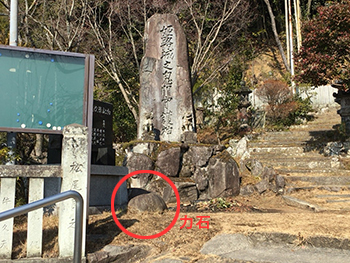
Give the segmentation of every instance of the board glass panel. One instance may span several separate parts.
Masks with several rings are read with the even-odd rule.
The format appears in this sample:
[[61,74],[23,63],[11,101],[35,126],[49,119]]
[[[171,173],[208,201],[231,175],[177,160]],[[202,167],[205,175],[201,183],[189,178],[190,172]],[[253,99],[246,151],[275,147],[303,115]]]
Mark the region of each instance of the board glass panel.
[[84,124],[84,113],[85,79],[85,56],[74,56],[56,52],[47,53],[30,50],[9,49],[0,47],[0,90],[2,95],[0,97],[0,127],[14,128],[27,129],[32,129],[57,131],[61,130],[65,126],[73,123]]

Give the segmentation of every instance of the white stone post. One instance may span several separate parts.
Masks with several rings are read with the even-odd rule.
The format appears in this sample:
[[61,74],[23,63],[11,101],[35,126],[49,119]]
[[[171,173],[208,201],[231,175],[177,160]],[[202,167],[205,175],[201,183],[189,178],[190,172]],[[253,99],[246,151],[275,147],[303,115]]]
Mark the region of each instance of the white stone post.
[[[90,168],[88,134],[88,128],[78,124],[73,124],[65,127],[63,131],[62,154],[62,183],[61,192],[64,192],[68,190],[74,190],[78,192],[82,195],[84,203],[83,229],[82,250],[82,256],[86,255],[85,254],[87,211],[89,203],[88,199]],[[59,253],[60,257],[72,257],[74,250],[74,239],[75,217],[75,201],[71,199],[61,202],[59,205]]]
[[[11,259],[12,248],[13,234],[13,218],[11,218],[0,222],[0,259]],[[14,208],[15,202],[16,178],[1,178],[0,197],[0,212],[2,212]]]
[[[43,207],[36,210],[28,213],[28,220],[27,243],[27,257],[41,257],[42,251],[42,233],[43,227],[42,229],[43,219]],[[28,198],[29,203],[39,200],[44,198],[44,178],[29,178],[29,194]]]

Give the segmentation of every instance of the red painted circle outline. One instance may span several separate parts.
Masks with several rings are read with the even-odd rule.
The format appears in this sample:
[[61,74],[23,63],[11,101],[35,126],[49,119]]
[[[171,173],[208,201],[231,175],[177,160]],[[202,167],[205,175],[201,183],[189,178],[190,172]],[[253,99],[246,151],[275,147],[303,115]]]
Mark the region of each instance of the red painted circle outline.
[[[159,172],[151,170],[139,170],[132,172],[125,176],[118,182],[113,191],[111,198],[111,209],[113,218],[118,227],[125,233],[130,236],[134,238],[141,239],[153,239],[161,236],[167,233],[175,224],[179,216],[180,210],[180,197],[177,189],[173,182],[166,176],[163,174]],[[177,202],[177,207],[174,219],[173,220],[166,229],[156,234],[148,236],[144,236],[135,234],[129,231],[123,227],[117,218],[115,211],[114,204],[115,196],[119,188],[122,184],[125,181],[129,178],[133,176],[142,173],[148,173],[156,175],[164,179],[172,188],[175,194]]]

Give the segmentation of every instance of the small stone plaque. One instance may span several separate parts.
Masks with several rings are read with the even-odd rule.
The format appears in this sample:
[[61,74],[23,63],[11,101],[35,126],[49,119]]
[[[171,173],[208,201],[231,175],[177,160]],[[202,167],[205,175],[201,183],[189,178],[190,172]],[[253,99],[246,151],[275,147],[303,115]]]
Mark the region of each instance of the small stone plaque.
[[93,149],[104,147],[112,147],[113,139],[113,105],[108,103],[103,102],[94,100],[93,111],[93,120],[92,139],[92,143]]
[[111,165],[115,165],[115,152],[113,148],[113,105],[108,103],[103,102],[94,100],[93,113],[92,143],[92,164]]

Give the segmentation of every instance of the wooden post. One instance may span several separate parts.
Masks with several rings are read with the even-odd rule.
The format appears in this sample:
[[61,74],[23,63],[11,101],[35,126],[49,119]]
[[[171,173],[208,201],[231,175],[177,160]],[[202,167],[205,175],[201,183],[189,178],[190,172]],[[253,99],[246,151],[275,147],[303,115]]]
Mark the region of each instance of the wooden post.
[[[90,152],[88,140],[88,128],[78,124],[73,124],[65,127],[63,131],[62,154],[62,183],[61,192],[72,190],[78,191],[82,195],[84,202],[83,234],[82,255],[85,256],[86,228],[88,205],[89,207],[88,199],[90,167]],[[71,200],[67,200],[59,204],[59,253],[60,257],[73,257],[74,245],[75,201]]]

